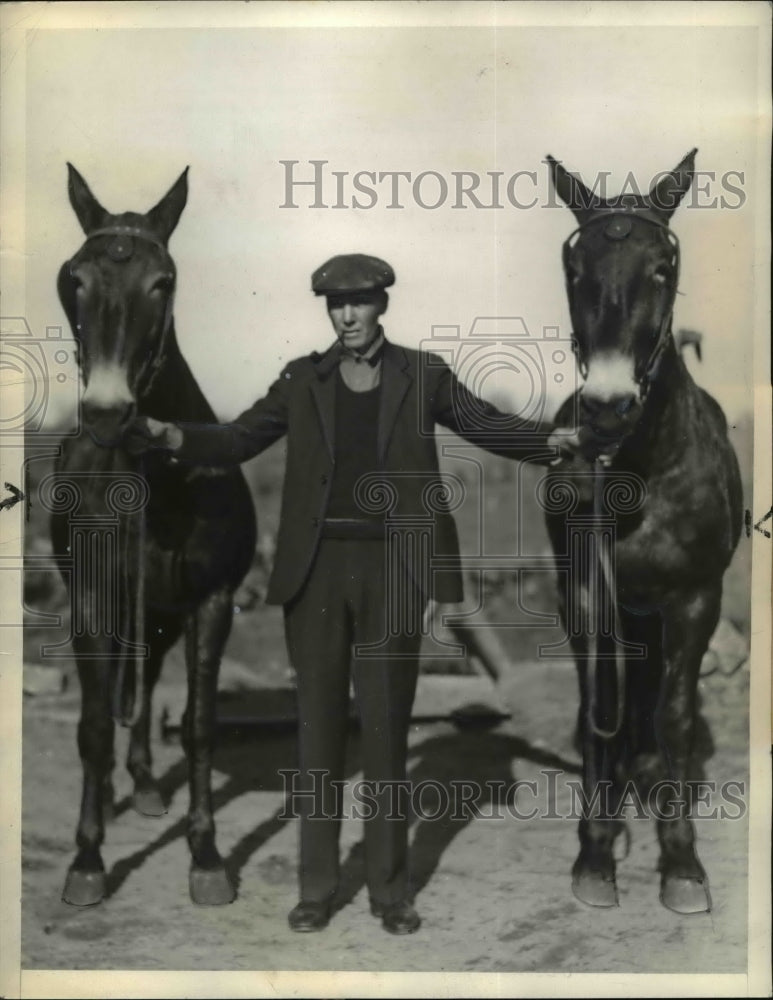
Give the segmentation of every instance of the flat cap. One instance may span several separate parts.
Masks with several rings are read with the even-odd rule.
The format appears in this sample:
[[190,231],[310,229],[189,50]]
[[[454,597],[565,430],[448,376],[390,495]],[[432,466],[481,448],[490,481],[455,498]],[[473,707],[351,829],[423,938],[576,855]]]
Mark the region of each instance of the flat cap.
[[332,295],[348,292],[355,292],[384,289],[394,284],[396,275],[390,265],[378,258],[362,254],[347,254],[333,257],[314,272],[312,276],[312,291],[317,295]]

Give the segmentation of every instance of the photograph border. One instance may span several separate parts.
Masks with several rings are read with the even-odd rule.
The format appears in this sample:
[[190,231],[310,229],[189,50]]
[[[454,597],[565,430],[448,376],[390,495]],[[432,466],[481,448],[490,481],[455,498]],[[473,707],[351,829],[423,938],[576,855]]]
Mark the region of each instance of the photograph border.
[[[771,541],[762,530],[752,530],[752,602],[749,827],[749,916],[747,975],[624,975],[492,973],[214,972],[31,971],[20,968],[21,674],[21,629],[0,628],[0,772],[4,777],[0,833],[0,995],[11,997],[51,997],[466,996],[751,996],[769,993],[771,952],[770,847],[771,821]],[[520,24],[562,27],[593,24],[636,26],[644,17],[648,26],[743,25],[758,30],[757,170],[759,198],[756,226],[754,386],[754,460],[755,506],[751,514],[753,527],[760,525],[772,502],[771,469],[770,231],[770,6],[765,3],[633,3],[382,3],[229,3],[17,3],[0,7],[2,30],[0,124],[0,215],[2,223],[2,315],[25,315],[25,47],[30,32],[101,27],[114,30],[135,28],[313,26],[507,26]],[[23,559],[23,503],[0,516],[0,549],[5,559]],[[0,368],[1,412],[17,412],[26,387]],[[2,445],[0,482],[17,481],[24,449]],[[17,609],[21,599],[11,574],[0,572],[0,602]]]

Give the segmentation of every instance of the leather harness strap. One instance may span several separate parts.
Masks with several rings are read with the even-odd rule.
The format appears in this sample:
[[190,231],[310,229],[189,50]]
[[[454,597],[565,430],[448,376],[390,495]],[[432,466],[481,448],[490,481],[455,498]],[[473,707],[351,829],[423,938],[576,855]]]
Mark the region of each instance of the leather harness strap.
[[154,244],[166,253],[169,253],[166,244],[161,237],[154,233],[150,230],[135,226],[116,224],[112,226],[102,227],[92,231],[86,235],[86,242],[101,236],[127,237],[139,239]]
[[[619,638],[622,634],[617,599],[616,582],[613,562],[608,551],[604,548],[603,535],[598,522],[603,514],[603,493],[605,465],[599,458],[594,465],[593,533],[596,543],[595,548],[600,577],[592,580],[594,592],[590,597],[594,620],[590,622],[586,698],[586,716],[589,732],[603,740],[610,740],[619,733],[624,721],[625,705],[625,656]],[[608,729],[600,726],[596,718],[596,678],[599,660],[598,649],[602,616],[603,586],[607,588],[612,602],[614,630],[613,637],[616,679],[616,717],[614,726]]]
[[[108,257],[118,262],[129,260],[133,255],[134,249],[131,240],[136,239],[152,244],[168,255],[168,249],[164,240],[157,234],[148,229],[126,224],[115,224],[94,230],[86,235],[86,243],[98,237],[111,236],[115,238],[107,248]],[[137,382],[145,382],[139,394],[141,397],[147,395],[166,359],[166,345],[171,324],[171,309],[168,309],[159,346],[153,357],[141,368]]]

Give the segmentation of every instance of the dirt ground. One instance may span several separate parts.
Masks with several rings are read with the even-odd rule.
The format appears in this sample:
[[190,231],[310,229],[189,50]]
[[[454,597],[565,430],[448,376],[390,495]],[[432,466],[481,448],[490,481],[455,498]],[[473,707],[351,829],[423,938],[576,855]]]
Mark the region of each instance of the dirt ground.
[[[569,874],[576,850],[575,821],[567,818],[520,820],[510,815],[439,821],[419,819],[412,826],[411,867],[424,927],[411,938],[392,938],[369,913],[363,882],[360,821],[345,820],[342,835],[342,906],[324,933],[300,936],[289,931],[285,916],[296,901],[296,821],[281,818],[284,796],[275,770],[294,766],[293,734],[223,733],[214,771],[219,846],[240,889],[236,903],[219,909],[191,905],[187,891],[188,856],[182,829],[187,799],[182,751],[176,741],[155,745],[156,767],[170,800],[168,815],[155,819],[140,817],[128,805],[129,779],[122,767],[116,770],[118,805],[103,851],[112,895],[98,907],[77,910],[59,901],[71,854],[80,780],[75,739],[77,698],[67,694],[29,699],[24,708],[23,969],[394,970],[572,972],[742,972],[747,964],[747,825],[743,818],[699,823],[699,852],[710,877],[714,912],[685,917],[667,911],[659,905],[655,830],[651,820],[631,820],[631,854],[619,866],[620,907],[612,910],[589,910],[572,898]],[[566,665],[524,664],[495,691],[482,679],[423,678],[415,713],[484,700],[511,709],[511,718],[491,730],[464,730],[446,722],[416,724],[411,735],[411,780],[434,779],[447,787],[450,779],[537,781],[537,799],[524,800],[523,814],[535,803],[545,813],[550,795],[558,818],[570,811],[568,780],[577,777],[578,758],[570,743],[575,678]],[[715,674],[701,682],[705,716],[717,749],[705,768],[709,779],[747,781],[745,741],[749,673],[743,668],[730,677]],[[158,707],[180,705],[182,686],[168,682],[159,690]],[[358,740],[353,733],[348,774],[358,775]],[[420,808],[430,815],[435,807],[429,795]]]

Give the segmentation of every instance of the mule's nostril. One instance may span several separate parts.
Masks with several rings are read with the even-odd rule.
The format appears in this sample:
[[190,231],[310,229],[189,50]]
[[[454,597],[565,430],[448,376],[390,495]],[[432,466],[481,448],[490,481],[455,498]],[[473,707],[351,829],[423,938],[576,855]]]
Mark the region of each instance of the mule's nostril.
[[602,409],[604,405],[603,401],[597,398],[587,394],[581,394],[581,406],[586,415],[594,415]]
[[135,418],[136,414],[136,406],[133,400],[127,403],[126,403],[121,413],[120,422],[123,427]]
[[629,394],[618,399],[615,403],[615,410],[619,416],[624,417],[633,407],[636,400],[634,394]]
[[637,397],[635,393],[627,393],[605,397],[596,396],[585,392],[581,397],[581,411],[585,420],[593,426],[599,429],[610,432],[619,432],[622,426],[632,422],[637,411]]

